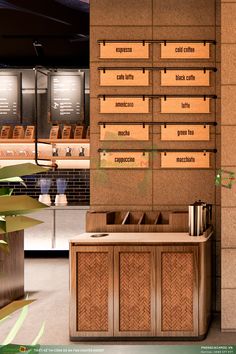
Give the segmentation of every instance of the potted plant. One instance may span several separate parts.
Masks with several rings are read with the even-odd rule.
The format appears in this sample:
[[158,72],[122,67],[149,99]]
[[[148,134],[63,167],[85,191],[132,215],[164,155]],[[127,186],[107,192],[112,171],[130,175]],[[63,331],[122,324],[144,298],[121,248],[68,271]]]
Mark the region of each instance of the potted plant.
[[[24,214],[31,213],[39,209],[47,207],[45,204],[41,203],[35,199],[25,195],[13,196],[13,188],[6,186],[0,187],[0,308],[11,302],[11,301],[24,295],[24,229],[34,226],[41,223],[40,221],[24,215]],[[25,185],[23,180],[21,177],[47,171],[47,169],[41,167],[30,163],[16,165],[0,168],[0,183],[11,182],[18,182]]]

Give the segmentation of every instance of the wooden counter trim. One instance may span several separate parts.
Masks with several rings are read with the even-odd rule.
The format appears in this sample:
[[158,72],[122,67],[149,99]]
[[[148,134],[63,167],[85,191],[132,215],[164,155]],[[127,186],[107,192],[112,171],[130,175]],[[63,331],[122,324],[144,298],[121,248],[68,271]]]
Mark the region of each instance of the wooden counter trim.
[[[155,336],[155,286],[156,288],[155,279],[155,247],[141,246],[115,246],[114,249],[114,336],[119,337],[150,337]],[[150,300],[151,304],[150,312],[151,320],[151,326],[150,331],[144,331],[140,330],[132,331],[121,331],[120,328],[120,286],[119,281],[120,275],[120,255],[122,252],[126,253],[130,253],[130,254],[139,252],[150,253],[150,277],[151,285],[150,283],[151,296]]]
[[[209,227],[202,236],[191,236],[187,233],[178,232],[164,233],[166,232],[141,233],[137,232],[133,233],[123,232],[115,233],[103,232],[99,232],[85,233],[81,234],[76,238],[71,239],[70,243],[76,246],[77,245],[116,245],[150,245],[173,244],[186,244],[198,245],[201,243],[206,243],[213,233],[212,227]],[[106,233],[109,235],[104,237],[98,238],[92,238],[91,235],[97,234],[101,234]]]
[[[22,230],[20,231],[12,232],[8,233],[8,240],[10,252],[5,254],[3,251],[0,251],[0,308],[4,307],[13,301],[18,299],[24,296],[24,231]],[[4,239],[4,235],[0,234],[0,239]]]
[[[113,294],[114,293],[113,286],[113,247],[107,246],[93,246],[91,245],[87,247],[85,246],[70,246],[70,303],[70,337],[113,337]],[[92,252],[97,253],[102,252],[100,253],[108,252],[108,278],[109,276],[108,283],[108,331],[78,331],[77,326],[77,320],[78,322],[77,314],[78,310],[77,306],[78,302],[78,288],[77,265],[77,255],[79,252],[84,253],[90,253]]]
[[[193,245],[189,246],[168,246],[158,247],[156,251],[156,270],[157,268],[156,277],[156,284],[159,285],[156,289],[156,314],[157,318],[156,327],[156,335],[162,337],[193,337],[198,336],[198,245]],[[162,252],[179,253],[193,253],[193,331],[162,331],[162,285]]]
[[210,322],[211,318],[212,304],[211,300],[212,286],[212,271],[211,267],[212,257],[212,240],[208,240],[210,241],[199,245],[199,335],[203,335],[207,332]]
[[[182,243],[144,243],[136,245],[132,242],[121,245],[114,243],[110,245],[102,243],[98,246],[92,244],[75,246],[71,241],[70,248],[70,263],[71,268],[70,283],[70,340],[91,340],[100,339],[108,340],[141,339],[150,338],[164,340],[191,339],[203,339],[207,333],[211,316],[211,242],[210,238],[213,232],[209,233],[208,242]],[[109,252],[109,287],[107,291],[109,298],[109,322],[108,331],[89,331],[85,323],[86,332],[78,331],[77,306],[78,283],[77,256],[78,251],[83,252]],[[175,313],[172,300],[178,297],[176,307],[180,308],[181,303],[185,303],[181,295],[185,288],[185,284],[180,280],[186,278],[186,288],[191,290],[187,297],[193,296],[191,304],[179,311],[178,319],[185,319],[184,310],[188,315],[188,321],[183,321],[182,327],[178,325],[178,321],[172,326],[172,317]],[[144,299],[146,321],[139,323],[139,298],[135,289],[139,289],[143,287],[149,287],[149,292],[143,296],[151,297],[151,326],[147,320],[147,304]],[[123,317],[123,324],[119,317],[125,313],[120,312],[120,286],[119,281],[124,284],[123,301],[122,305],[125,312],[125,305],[129,309],[129,304],[134,305],[134,312],[137,308],[136,317],[127,327],[126,324],[129,319],[129,311]],[[146,274],[151,274],[151,291],[147,282],[140,284],[138,276],[140,267],[145,270],[141,274],[144,279]],[[151,268],[149,271],[149,262],[146,257],[135,257],[136,252],[151,252]],[[182,269],[188,269],[187,275],[185,271],[180,277],[169,277],[173,270],[179,268],[180,274]],[[122,264],[120,269],[120,259],[123,264],[123,270],[133,268],[135,281],[130,274],[126,277],[124,270],[121,278]],[[178,257],[177,253],[191,253],[194,257]],[[162,328],[162,306],[166,307],[164,324]],[[127,256],[119,258],[122,252],[130,253],[131,259]],[[162,301],[162,287],[167,290]],[[188,275],[191,271],[191,282],[188,282]],[[90,279],[86,274],[87,266],[85,266],[85,278]],[[134,296],[134,303],[128,298]],[[162,253],[168,254],[162,259]],[[130,295],[126,299],[126,291]],[[79,267],[83,275],[83,268]],[[161,280],[164,273],[165,280]],[[88,290],[91,294],[91,285]],[[194,309],[192,314],[190,308]],[[83,322],[85,317],[81,316]],[[173,252],[173,259],[170,257]],[[129,280],[132,285],[129,287]],[[96,284],[96,280],[91,282]],[[169,299],[168,294],[172,294]],[[171,266],[169,271],[169,263]],[[97,305],[95,301],[95,309]]]

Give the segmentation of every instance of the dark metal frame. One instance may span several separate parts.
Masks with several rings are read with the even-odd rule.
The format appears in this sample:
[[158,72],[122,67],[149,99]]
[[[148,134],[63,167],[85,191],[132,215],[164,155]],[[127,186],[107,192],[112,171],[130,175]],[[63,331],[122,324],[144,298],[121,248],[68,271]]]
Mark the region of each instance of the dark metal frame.
[[125,97],[141,98],[145,99],[146,98],[164,98],[165,100],[169,98],[186,98],[184,97],[193,98],[203,98],[204,100],[207,98],[217,99],[217,95],[213,95],[201,94],[197,95],[191,94],[180,94],[182,95],[175,94],[171,95],[161,94],[154,95],[150,94],[126,94],[100,94],[96,97],[100,98],[106,99],[106,97],[115,97],[119,98],[122,97],[127,98]]
[[140,149],[128,149],[130,148],[124,149],[109,149],[107,148],[101,149],[102,148],[98,149],[98,152],[104,152],[102,153],[111,152],[144,152],[142,153],[149,152],[166,152],[164,153],[173,152],[208,152],[217,153],[217,149],[144,149],[146,148]]
[[143,66],[141,67],[98,67],[97,69],[104,72],[107,70],[143,70],[145,73],[145,70],[155,71],[155,70],[159,71],[163,71],[165,72],[169,70],[191,70],[204,71],[204,72],[208,70],[210,71],[217,72],[217,68],[215,67],[149,67]]
[[42,143],[46,145],[51,145],[51,143],[42,142],[38,141],[38,72],[46,76],[48,75],[45,73],[37,67],[34,68],[35,74],[35,98],[34,102],[35,118],[35,161],[36,165],[40,166],[41,167],[53,168],[53,169],[57,167],[55,164],[50,165],[40,164],[39,162],[40,160],[45,161],[50,161],[52,160],[42,159],[38,159],[38,143]]
[[102,122],[98,122],[98,125],[104,125],[102,126],[111,125],[143,125],[145,128],[145,125],[159,125],[157,126],[165,125],[163,126],[170,125],[201,125],[205,126],[207,125],[212,126],[216,126],[217,124],[217,122],[143,122],[145,121],[139,122],[131,122],[127,121],[123,122],[117,122],[113,121],[107,122],[108,121]]
[[96,42],[101,43],[103,43],[105,46],[106,41],[108,43],[144,43],[142,44],[149,43],[165,43],[163,44],[170,43],[202,43],[205,45],[206,43],[210,43],[216,45],[217,42],[214,40],[188,40],[190,39],[182,40],[171,40],[165,39],[155,40],[151,39],[137,40],[117,40],[109,39],[111,40],[104,39],[103,40],[99,40]]

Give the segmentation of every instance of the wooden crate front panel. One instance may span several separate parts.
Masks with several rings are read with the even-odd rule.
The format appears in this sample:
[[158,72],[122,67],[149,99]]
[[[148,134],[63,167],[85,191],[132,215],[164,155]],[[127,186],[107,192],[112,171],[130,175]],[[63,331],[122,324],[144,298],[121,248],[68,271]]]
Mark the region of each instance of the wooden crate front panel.
[[[71,314],[75,322],[75,334],[82,336],[113,336],[113,247],[96,247],[92,246],[84,247],[77,247],[74,259],[76,272],[75,273],[75,281],[73,288],[75,287],[76,291],[74,299],[75,303],[75,313]],[[73,312],[73,305],[71,309]]]
[[154,265],[155,247],[136,247],[115,247],[115,326],[114,330],[115,336],[136,336],[145,335],[147,336],[154,335],[155,328],[154,319]]
[[149,57],[149,48],[150,44],[148,43],[144,43],[140,42],[140,43],[131,42],[127,43],[122,42],[118,42],[112,43],[107,42],[103,43],[100,43],[100,59],[148,59]]
[[193,336],[198,334],[198,301],[197,278],[197,247],[183,247],[179,246],[174,248],[166,247],[158,248],[158,258],[159,279],[158,283],[161,290],[160,296],[157,297],[158,307],[160,311],[160,315],[158,323],[158,330],[162,336]]

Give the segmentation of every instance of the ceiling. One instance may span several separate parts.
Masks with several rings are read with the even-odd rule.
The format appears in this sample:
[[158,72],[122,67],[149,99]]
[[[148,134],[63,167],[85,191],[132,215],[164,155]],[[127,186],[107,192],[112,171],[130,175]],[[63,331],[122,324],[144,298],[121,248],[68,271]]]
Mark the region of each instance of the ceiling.
[[84,68],[89,67],[89,0],[0,0],[0,68],[15,66],[20,67],[33,67],[36,65],[40,65],[48,67],[75,67]]

